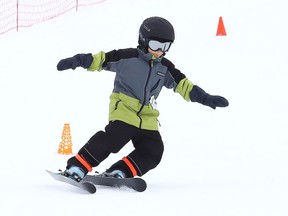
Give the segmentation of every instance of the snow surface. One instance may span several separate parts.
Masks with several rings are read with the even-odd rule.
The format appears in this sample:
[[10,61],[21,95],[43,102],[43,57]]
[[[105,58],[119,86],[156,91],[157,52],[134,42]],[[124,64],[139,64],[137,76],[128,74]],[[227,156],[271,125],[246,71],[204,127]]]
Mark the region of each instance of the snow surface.
[[[156,215],[238,216],[272,215],[277,216],[288,215],[287,132],[288,112],[288,63],[287,59],[288,41],[286,1],[280,0],[229,1],[225,0],[178,1],[160,0],[109,0],[96,6],[82,8],[77,12],[70,12],[55,19],[22,29],[18,32],[12,31],[0,36],[0,74],[1,178],[0,216],[25,215],[33,216],[44,215],[135,215],[139,216]],[[107,124],[109,96],[112,90],[114,74],[109,72],[93,73],[80,69],[58,72],[55,67],[60,59],[79,53],[106,51],[121,48],[136,47],[139,27],[144,18],[155,15],[165,17],[175,26],[176,40],[167,56],[190,80],[210,93],[226,96],[231,105],[227,108],[214,110],[196,103],[188,103],[172,91],[164,89],[158,100],[158,107],[160,111],[161,132],[165,145],[165,152],[161,164],[143,177],[149,185],[144,193],[101,187],[94,196],[86,194],[70,186],[54,181],[44,170],[64,169],[68,156],[57,154],[64,123],[70,123],[74,154],[96,132]],[[130,142],[121,152],[112,155],[94,170],[102,172],[113,163],[129,153],[132,149]],[[223,16],[227,37],[215,37],[219,16]]]

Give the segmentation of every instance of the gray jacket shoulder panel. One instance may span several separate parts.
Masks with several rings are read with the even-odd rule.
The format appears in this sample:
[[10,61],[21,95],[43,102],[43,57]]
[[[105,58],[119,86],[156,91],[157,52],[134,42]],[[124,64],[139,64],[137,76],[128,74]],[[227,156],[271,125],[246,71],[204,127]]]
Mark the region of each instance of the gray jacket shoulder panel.
[[157,59],[152,59],[151,54],[142,52],[142,50],[134,48],[127,48],[129,49],[113,50],[105,54],[106,56],[105,61],[102,66],[104,70],[108,70],[116,73],[113,92],[118,93],[123,93],[134,98],[138,99],[140,103],[145,105],[149,104],[151,97],[157,98],[160,93],[163,86],[170,88],[175,88],[181,79],[185,78],[185,75],[180,72],[169,60],[165,58]]

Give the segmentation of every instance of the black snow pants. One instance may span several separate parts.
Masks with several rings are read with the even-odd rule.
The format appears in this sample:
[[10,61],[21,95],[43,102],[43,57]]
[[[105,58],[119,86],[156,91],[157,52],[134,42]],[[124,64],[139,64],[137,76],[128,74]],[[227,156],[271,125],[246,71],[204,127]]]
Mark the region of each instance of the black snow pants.
[[108,157],[110,153],[116,153],[122,149],[131,140],[135,149],[126,157],[112,165],[108,170],[119,169],[126,173],[126,177],[132,177],[136,175],[141,176],[157,166],[160,163],[164,149],[163,142],[159,131],[147,130],[137,128],[121,121],[112,121],[105,127],[105,131],[100,131],[93,135],[85,145],[81,148],[76,156],[74,156],[67,161],[67,169],[73,165],[77,166],[83,169],[86,174],[99,164]]

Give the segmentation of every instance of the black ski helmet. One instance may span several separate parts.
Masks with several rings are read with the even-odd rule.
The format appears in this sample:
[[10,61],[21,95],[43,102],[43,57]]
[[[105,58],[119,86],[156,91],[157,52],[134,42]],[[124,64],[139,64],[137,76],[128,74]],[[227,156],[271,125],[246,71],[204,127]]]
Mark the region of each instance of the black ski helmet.
[[173,43],[175,39],[175,35],[173,26],[172,25],[169,21],[165,19],[160,17],[154,16],[155,17],[150,17],[144,20],[140,27],[139,32],[138,44],[147,51],[149,39],[150,40],[156,40],[162,42],[171,42]]

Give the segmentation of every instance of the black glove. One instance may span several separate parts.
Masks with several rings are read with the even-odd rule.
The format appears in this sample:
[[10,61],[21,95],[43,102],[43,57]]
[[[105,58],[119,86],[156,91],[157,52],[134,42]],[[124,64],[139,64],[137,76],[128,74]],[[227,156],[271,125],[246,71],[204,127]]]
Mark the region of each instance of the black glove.
[[216,109],[216,107],[227,107],[229,104],[228,100],[221,96],[214,96],[207,93],[197,85],[194,85],[190,93],[190,100],[193,102],[197,102],[210,107],[214,109]]
[[210,107],[214,109],[216,109],[216,107],[227,107],[229,104],[228,100],[225,98],[221,96],[217,96],[216,94],[216,96],[208,95],[206,99],[203,104]]
[[93,61],[93,57],[91,53],[87,54],[78,54],[72,57],[60,60],[58,64],[57,65],[57,70],[61,71],[63,70],[72,69],[74,70],[75,68],[80,66],[84,68],[88,68],[92,63]]

